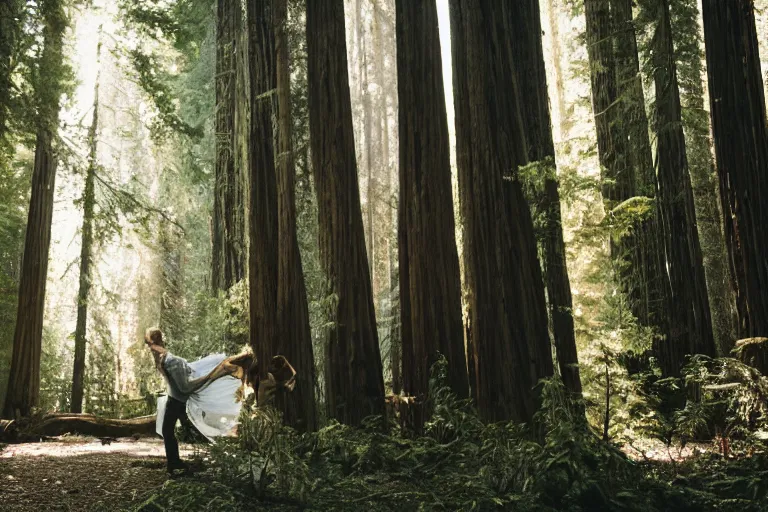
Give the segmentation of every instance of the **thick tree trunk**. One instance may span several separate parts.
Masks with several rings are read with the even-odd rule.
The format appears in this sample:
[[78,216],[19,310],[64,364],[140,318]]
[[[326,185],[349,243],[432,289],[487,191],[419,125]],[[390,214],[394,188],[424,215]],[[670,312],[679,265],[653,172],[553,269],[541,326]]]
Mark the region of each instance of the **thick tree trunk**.
[[400,206],[399,244],[401,248],[399,266],[401,295],[409,294],[410,316],[410,331],[402,331],[403,358],[411,360],[405,393],[423,400],[428,392],[430,369],[440,353],[448,360],[448,379],[452,390],[460,397],[468,397],[468,385],[462,323],[460,270],[456,243],[451,178],[449,142],[436,4],[429,0],[396,0],[398,98],[399,104]]
[[658,201],[669,279],[669,301],[667,311],[671,328],[668,339],[661,341],[660,362],[665,375],[678,375],[684,363],[684,355],[699,354],[715,356],[716,351],[712,332],[710,311],[703,265],[703,259],[698,236],[682,119],[679,89],[675,62],[668,0],[659,0],[656,15],[657,24],[652,49],[656,100],[658,187]]
[[328,282],[330,323],[326,352],[326,394],[329,416],[342,422],[356,425],[367,415],[384,415],[384,391],[381,359],[366,251],[357,175],[346,53],[343,0],[307,2],[307,39],[311,152],[318,203],[320,260]]
[[511,48],[513,35],[509,26],[508,2],[497,0],[451,0],[450,5],[456,114],[457,158],[462,216],[464,225],[466,269],[476,372],[476,386],[480,413],[486,420],[503,420],[530,421],[538,406],[537,394],[532,390],[540,378],[552,376],[551,347],[547,330],[546,305],[531,216],[515,169],[528,160]]
[[28,416],[39,401],[43,319],[50,241],[57,159],[53,147],[53,140],[57,133],[61,90],[63,55],[63,37],[68,21],[61,5],[56,0],[45,0],[40,5],[44,26],[43,47],[40,65],[51,77],[35,91],[38,103],[38,126],[34,167],[32,177],[31,195],[19,292],[19,303],[14,338],[13,352],[3,416],[7,417]]
[[620,111],[617,107],[618,91],[616,80],[616,66],[611,35],[610,0],[585,0],[587,47],[589,59],[593,108],[596,127],[599,159],[604,173],[604,178],[613,182],[603,184],[603,196],[609,208],[635,195],[635,179],[626,157],[625,139],[620,134],[618,116]]
[[720,356],[727,356],[733,347],[733,343],[736,338],[736,318],[735,299],[731,285],[725,241],[723,234],[723,217],[719,203],[717,177],[712,151],[709,114],[705,107],[705,94],[702,79],[702,64],[703,48],[699,28],[699,9],[697,0],[677,0],[670,3],[673,38],[675,42],[677,67],[683,111],[682,119],[688,151],[688,157],[697,221],[703,256],[715,342]]
[[271,3],[264,0],[247,0],[249,45],[251,116],[249,147],[250,177],[250,203],[249,218],[250,234],[249,281],[250,303],[250,342],[257,359],[259,379],[267,378],[267,369],[272,357],[277,354],[278,343],[277,292],[278,252],[278,225],[277,192],[272,117],[272,107],[276,84],[275,61]]
[[550,115],[546,72],[541,34],[541,18],[538,0],[518,0],[510,4],[510,25],[518,43],[512,46],[521,92],[521,103],[528,148],[528,159],[533,162],[541,162],[545,175],[543,192],[538,199],[545,216],[546,228],[542,242],[544,253],[543,263],[558,362],[562,378],[567,389],[575,395],[581,396],[581,385],[572,312],[573,306],[568,272],[566,264],[558,185],[555,163],[555,152]]
[[277,352],[294,363],[297,370],[297,384],[292,393],[279,393],[277,402],[283,413],[285,422],[301,430],[313,431],[317,429],[314,391],[315,369],[306,290],[297,236],[295,188],[295,162],[292,144],[291,91],[288,39],[286,28],[287,20],[287,0],[273,0],[276,59],[276,78],[279,124],[279,148],[277,160],[278,256],[277,314],[279,338]]
[[[95,200],[95,175],[98,164],[98,142],[97,138],[99,121],[99,90],[100,70],[96,75],[92,120],[88,135],[89,147],[89,157],[82,200],[84,212],[81,233],[81,244],[79,284],[76,325],[72,389],[70,408],[71,413],[78,413],[82,412],[84,385],[89,292],[91,287],[91,271],[93,240],[93,223]],[[97,66],[99,66],[101,44],[99,40],[97,52]]]
[[242,11],[239,2],[234,0],[217,0],[216,102],[215,131],[216,152],[212,246],[212,274],[211,283],[213,291],[227,290],[245,276],[245,249],[243,204],[242,197],[242,170],[235,167],[235,155],[237,147],[235,119],[236,106],[236,60],[238,33]]
[[768,249],[765,242],[768,238],[768,132],[766,125],[766,107],[760,67],[753,2],[749,0],[703,0],[703,14],[712,122],[727,244],[739,319],[739,335],[744,338],[768,335]]

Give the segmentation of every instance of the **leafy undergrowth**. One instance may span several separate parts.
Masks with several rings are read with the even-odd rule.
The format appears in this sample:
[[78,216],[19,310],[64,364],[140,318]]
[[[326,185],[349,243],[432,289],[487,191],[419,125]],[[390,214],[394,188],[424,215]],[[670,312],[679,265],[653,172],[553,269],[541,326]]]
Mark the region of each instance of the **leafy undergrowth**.
[[433,386],[432,402],[433,414],[423,436],[408,438],[392,425],[385,429],[374,418],[357,429],[333,423],[316,433],[300,435],[280,425],[280,419],[274,412],[244,407],[239,440],[215,444],[211,450],[210,478],[197,478],[171,482],[133,510],[313,510],[386,511],[433,510],[606,511],[649,511],[768,510],[768,458],[759,452],[738,460],[724,460],[712,454],[697,455],[683,462],[634,462],[612,444],[601,441],[568,403],[561,384],[554,380],[543,385],[543,408],[535,420],[544,440],[536,443],[522,426],[511,424],[482,424],[468,402],[460,401],[445,390]]

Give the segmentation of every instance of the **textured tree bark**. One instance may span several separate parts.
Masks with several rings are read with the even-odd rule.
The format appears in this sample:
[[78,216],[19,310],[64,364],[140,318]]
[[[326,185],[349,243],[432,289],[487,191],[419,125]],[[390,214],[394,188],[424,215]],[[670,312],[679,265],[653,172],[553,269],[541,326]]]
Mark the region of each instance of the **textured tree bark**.
[[[707,284],[714,335],[719,355],[724,356],[730,354],[736,335],[736,320],[735,298],[730,283],[727,252],[723,235],[723,219],[718,196],[717,174],[713,156],[709,114],[705,107],[705,94],[703,85],[701,60],[703,55],[702,38],[698,29],[700,12],[697,0],[677,0],[670,3],[671,20],[683,112],[682,118],[688,150],[688,159]],[[692,32],[691,27],[698,28]]]
[[63,67],[63,35],[68,23],[62,4],[55,0],[44,0],[39,5],[44,25],[43,32],[43,47],[40,65],[52,77],[43,84],[38,84],[35,92],[38,110],[36,148],[31,190],[31,195],[19,292],[19,299],[12,358],[6,397],[3,413],[4,417],[28,416],[39,401],[43,319],[54,194],[57,159],[52,145],[58,126]]
[[476,386],[479,412],[486,420],[503,420],[530,421],[538,406],[538,395],[532,389],[540,378],[551,376],[553,371],[547,324],[544,288],[537,256],[531,215],[516,174],[517,167],[527,162],[527,151],[511,49],[513,35],[509,25],[508,3],[500,0],[451,0],[450,5],[456,115],[457,157],[462,217],[464,226],[466,269],[476,372]]
[[[631,5],[627,6],[626,0],[585,0],[587,45],[590,68],[593,109],[597,134],[598,154],[603,173],[603,198],[608,211],[638,194],[638,186],[642,185],[641,195],[652,197],[655,190],[655,180],[648,146],[644,141],[647,137],[648,124],[644,111],[644,101],[639,85],[636,43],[632,22]],[[653,211],[649,218],[634,227],[631,234],[621,237],[611,236],[611,254],[621,286],[628,299],[631,312],[642,325],[655,327],[663,336],[668,330],[663,308],[666,303],[663,255],[660,250],[656,215]],[[614,23],[611,16],[611,6],[617,9]],[[618,23],[620,37],[612,37]],[[615,38],[617,49],[615,54],[613,44]]]
[[510,4],[510,22],[517,44],[512,45],[521,96],[521,104],[530,161],[541,163],[546,174],[543,194],[537,199],[546,217],[546,229],[542,243],[544,251],[544,273],[548,296],[558,363],[566,389],[578,397],[582,393],[572,313],[573,305],[565,254],[558,185],[555,163],[555,152],[548,98],[547,79],[541,35],[542,27],[538,0],[518,0]]
[[328,284],[330,324],[326,348],[326,396],[329,416],[344,423],[356,425],[367,415],[384,415],[384,391],[381,359],[366,251],[357,175],[346,53],[343,0],[307,2],[307,37],[311,150],[318,205],[320,259]]
[[768,238],[768,179],[768,130],[766,126],[765,100],[761,74],[753,4],[752,0],[736,0],[725,2],[714,0],[703,0],[704,29],[712,123],[726,238],[739,318],[738,334],[744,338],[768,335],[768,250],[765,243]]
[[249,147],[250,193],[249,223],[250,229],[249,262],[250,322],[250,343],[257,358],[258,375],[261,380],[267,378],[267,366],[278,349],[277,289],[278,255],[278,212],[272,117],[273,96],[275,92],[276,76],[271,4],[270,0],[248,0],[246,4],[248,20],[251,106]]
[[[100,69],[97,73],[94,89],[94,96],[92,120],[88,135],[89,147],[89,156],[83,195],[83,204],[84,212],[81,233],[81,244],[79,284],[76,325],[72,389],[71,397],[70,412],[79,414],[82,410],[85,367],[88,308],[88,302],[91,285],[91,272],[93,237],[93,223],[95,200],[95,175],[98,164],[98,142],[97,138],[99,121],[99,91]],[[99,41],[97,52],[97,66],[99,66],[101,49],[101,41]]]
[[593,109],[595,116],[599,157],[606,178],[610,178],[615,183],[603,185],[603,195],[610,207],[633,196],[635,192],[635,178],[627,161],[624,140],[619,131],[617,102],[618,92],[616,81],[616,66],[611,35],[610,0],[585,0],[587,46],[589,58]]
[[628,163],[637,182],[637,192],[652,198],[655,194],[655,172],[649,134],[649,125],[645,107],[645,99],[640,69],[636,34],[632,9],[634,0],[610,0],[610,6],[614,31],[617,93],[619,98],[619,117],[624,139],[624,144],[628,151]]
[[242,171],[235,166],[235,155],[237,146],[235,121],[236,103],[236,58],[238,34],[238,27],[241,22],[241,8],[239,2],[232,0],[217,0],[216,100],[215,133],[216,154],[212,245],[212,270],[211,285],[213,291],[227,290],[245,276],[245,249],[243,205],[241,188],[242,184]]
[[306,290],[297,236],[295,188],[295,162],[292,144],[291,88],[288,37],[286,32],[287,14],[287,0],[273,0],[276,59],[276,78],[279,124],[277,168],[278,244],[278,256],[277,315],[279,338],[276,354],[282,354],[297,366],[297,383],[292,393],[279,393],[276,404],[283,411],[285,423],[301,430],[313,431],[317,429],[314,391],[315,369]]
[[716,354],[701,250],[697,228],[682,119],[680,98],[672,35],[668,0],[659,0],[657,7],[657,24],[653,42],[653,63],[656,100],[658,187],[658,203],[669,277],[669,301],[667,311],[671,328],[668,337],[659,343],[659,359],[663,372],[668,375],[679,375],[684,363],[684,355],[703,354],[712,356]]
[[437,11],[435,3],[429,0],[396,0],[398,98],[399,104],[400,202],[399,247],[401,247],[399,266],[401,295],[408,294],[410,330],[401,332],[403,359],[409,359],[406,393],[420,400],[425,399],[428,392],[430,369],[440,353],[447,358],[449,386],[459,397],[468,397],[468,385],[462,320],[459,260],[456,246],[447,119],[444,93]]
[[[610,5],[615,45],[618,105],[617,132],[623,137],[622,146],[627,152],[626,161],[636,182],[635,194],[651,198],[656,196],[656,178],[650,141],[648,120],[639,61],[636,32],[633,16],[633,0],[610,0]],[[635,226],[633,234],[627,237],[624,246],[629,252],[631,267],[628,271],[627,287],[631,300],[630,308],[642,325],[656,327],[664,336],[668,330],[667,313],[668,285],[664,267],[664,257],[660,222],[655,209],[651,217]]]

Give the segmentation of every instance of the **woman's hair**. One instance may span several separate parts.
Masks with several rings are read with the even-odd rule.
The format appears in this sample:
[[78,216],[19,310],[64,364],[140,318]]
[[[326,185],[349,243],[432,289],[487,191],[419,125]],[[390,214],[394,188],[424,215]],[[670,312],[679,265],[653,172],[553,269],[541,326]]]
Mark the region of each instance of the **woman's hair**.
[[145,339],[153,344],[159,345],[160,346],[164,346],[164,343],[162,331],[160,329],[155,327],[147,328],[145,335]]

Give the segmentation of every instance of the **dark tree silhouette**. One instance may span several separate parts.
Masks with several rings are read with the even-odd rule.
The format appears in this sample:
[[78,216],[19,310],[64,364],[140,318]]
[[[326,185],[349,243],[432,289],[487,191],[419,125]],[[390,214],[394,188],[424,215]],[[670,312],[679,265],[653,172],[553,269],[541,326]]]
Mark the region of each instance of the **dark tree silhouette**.
[[307,40],[311,152],[318,207],[320,260],[328,283],[328,309],[330,325],[328,329],[325,359],[326,398],[329,416],[347,424],[359,424],[365,416],[384,413],[384,385],[369,270],[366,256],[365,237],[361,211],[348,76],[343,0],[307,2]]
[[499,0],[452,0],[450,6],[456,116],[457,154],[461,209],[464,228],[465,271],[469,294],[471,337],[475,370],[475,389],[481,415],[488,420],[505,420],[530,421],[537,408],[538,400],[533,388],[540,378],[552,375],[551,346],[547,330],[546,304],[531,215],[515,170],[528,161],[512,48],[514,36],[509,25],[509,3]]
[[726,2],[715,0],[704,0],[702,5],[712,125],[727,245],[735,292],[739,319],[738,335],[743,338],[768,336],[768,249],[765,242],[768,238],[768,151],[768,130],[766,126],[766,107],[761,72],[754,12],[754,3],[750,0],[734,0]]
[[279,132],[277,162],[278,254],[277,317],[278,333],[276,352],[285,356],[294,366],[297,372],[297,384],[292,393],[278,395],[277,404],[283,411],[286,423],[302,430],[316,430],[317,423],[314,390],[315,380],[315,370],[306,289],[297,237],[295,189],[295,162],[292,144],[292,131],[289,48],[286,30],[287,17],[287,0],[273,0],[273,7],[276,59],[276,78]]
[[461,287],[458,254],[456,248],[449,145],[436,4],[430,0],[396,0],[397,52],[399,120],[400,183],[398,242],[401,301],[401,330],[404,369],[403,380],[405,393],[424,398],[428,390],[430,368],[440,351],[447,359],[449,383],[458,396],[468,397],[468,387],[461,305]]

